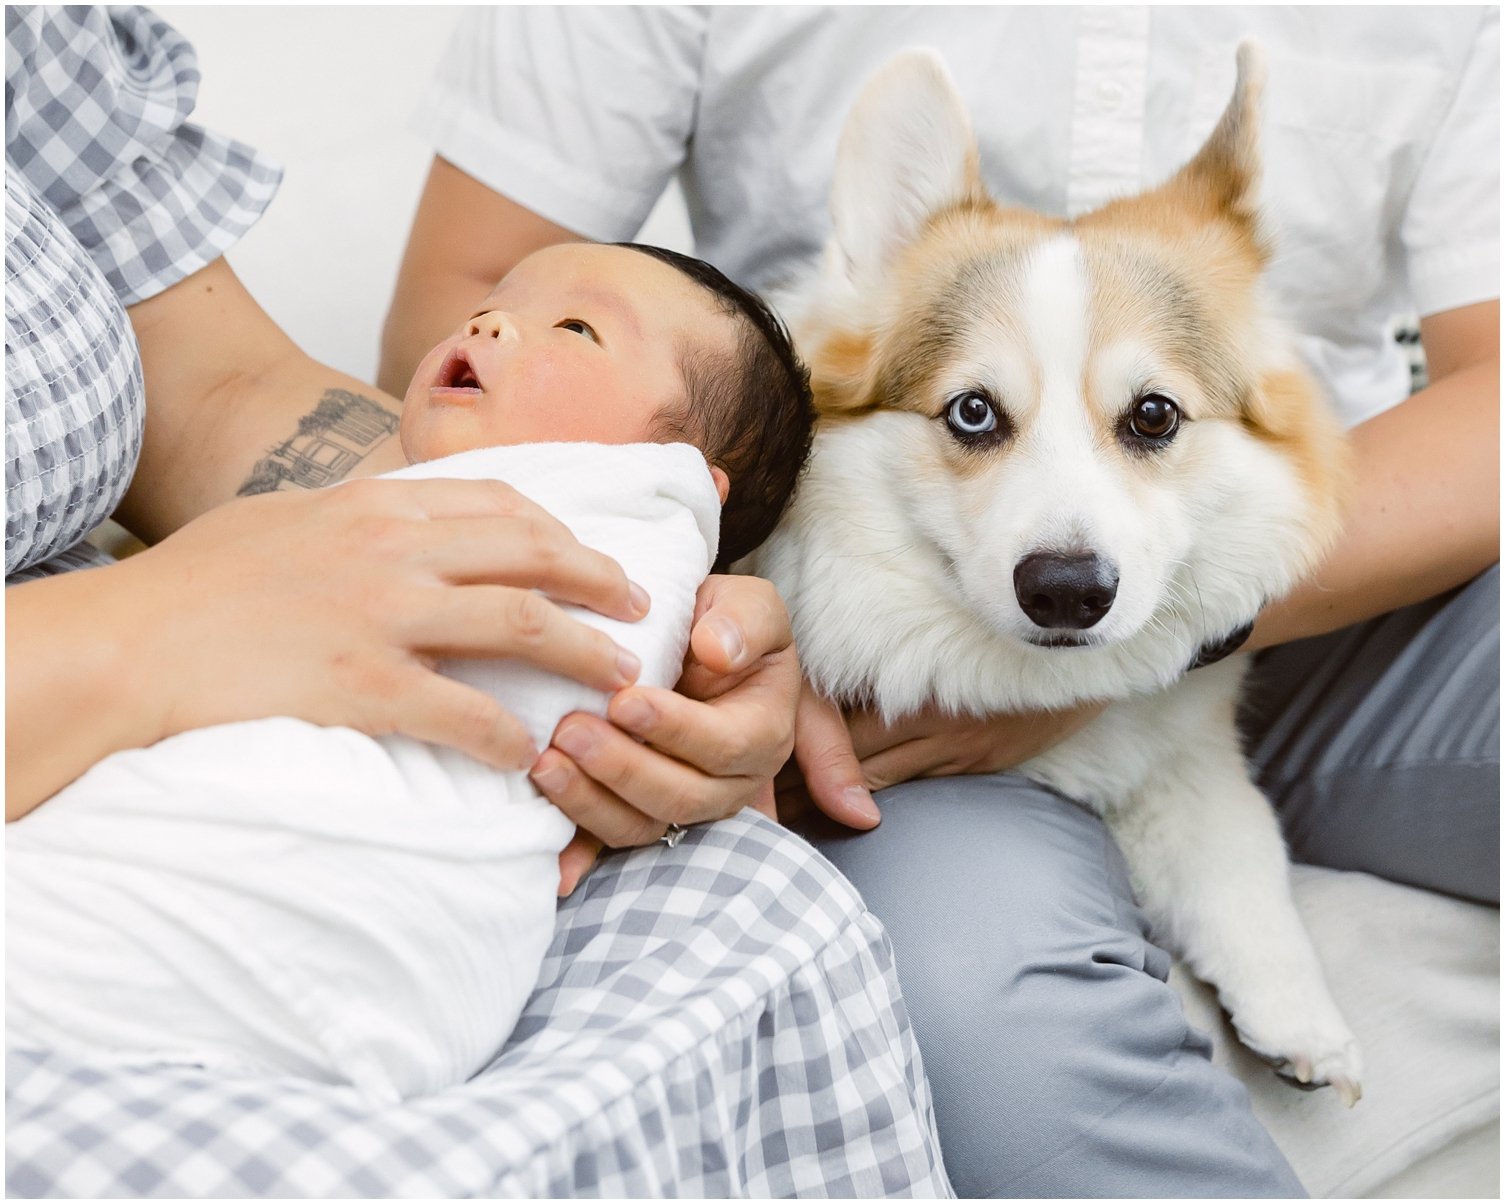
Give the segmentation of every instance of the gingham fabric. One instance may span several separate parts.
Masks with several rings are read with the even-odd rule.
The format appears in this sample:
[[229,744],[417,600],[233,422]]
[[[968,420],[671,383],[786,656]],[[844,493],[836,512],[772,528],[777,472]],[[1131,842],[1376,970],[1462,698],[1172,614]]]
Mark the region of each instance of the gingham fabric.
[[9,7],[6,11],[6,583],[101,560],[79,541],[117,506],[128,485],[140,449],[143,409],[140,361],[122,306],[150,297],[218,257],[257,219],[275,191],[281,172],[238,143],[213,136],[185,122],[196,98],[199,75],[192,48],[145,8]]
[[140,449],[143,416],[141,366],[127,318],[112,290],[66,229],[14,172],[6,173],[6,496],[6,583],[88,563],[83,537],[115,509],[126,489]]
[[11,1051],[7,1066],[7,1190],[11,1197],[611,1197],[948,1196],[926,1081],[897,985],[886,935],[848,883],[800,839],[753,812],[694,830],[677,849],[656,846],[607,859],[564,904],[538,989],[499,1059],[469,1083],[435,1097],[374,1111],[345,1091],[288,1079],[226,1079],[183,1068],[136,1071],[79,1064],[52,1054]]
[[22,174],[91,255],[125,305],[146,299],[224,254],[259,217],[280,183],[281,171],[241,143],[206,132],[187,120],[196,102],[200,73],[192,46],[151,10],[133,6],[11,6],[6,9],[6,155],[8,168]]

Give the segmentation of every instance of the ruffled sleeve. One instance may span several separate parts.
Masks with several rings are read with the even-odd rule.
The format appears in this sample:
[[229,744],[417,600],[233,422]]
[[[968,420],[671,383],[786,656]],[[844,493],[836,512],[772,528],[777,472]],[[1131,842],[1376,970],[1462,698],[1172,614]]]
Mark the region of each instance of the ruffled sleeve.
[[191,45],[156,14],[137,6],[11,7],[7,7],[6,110],[7,169],[18,174],[56,212],[126,305],[151,297],[222,255],[260,216],[280,183],[281,169],[244,144],[211,133],[190,122],[201,74]]

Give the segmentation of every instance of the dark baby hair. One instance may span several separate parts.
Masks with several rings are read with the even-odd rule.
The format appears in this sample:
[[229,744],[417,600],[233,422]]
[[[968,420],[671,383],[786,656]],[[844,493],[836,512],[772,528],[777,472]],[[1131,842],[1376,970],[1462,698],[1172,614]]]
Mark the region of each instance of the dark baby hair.
[[736,284],[710,264],[690,256],[647,244],[616,243],[669,264],[715,297],[723,312],[737,323],[737,346],[733,354],[691,348],[680,356],[688,400],[680,410],[659,418],[654,434],[658,439],[683,439],[701,448],[710,463],[726,471],[731,485],[723,511],[716,571],[722,571],[757,547],[772,532],[792,496],[808,457],[813,436],[814,414],[809,371],[799,357],[783,322],[760,297]]

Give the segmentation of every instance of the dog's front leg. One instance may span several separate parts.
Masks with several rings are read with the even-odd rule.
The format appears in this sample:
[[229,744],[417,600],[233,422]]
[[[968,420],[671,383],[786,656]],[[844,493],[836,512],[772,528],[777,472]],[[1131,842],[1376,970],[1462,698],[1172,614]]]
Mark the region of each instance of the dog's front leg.
[[1349,1106],[1359,1098],[1361,1063],[1358,1045],[1330,995],[1320,963],[1291,896],[1286,852],[1273,809],[1248,778],[1231,730],[1225,740],[1176,750],[1124,805],[1112,809],[1108,817],[1156,935],[1185,960],[1196,975],[1214,986],[1244,1044],[1273,1064],[1279,1074],[1302,1086],[1331,1084]]

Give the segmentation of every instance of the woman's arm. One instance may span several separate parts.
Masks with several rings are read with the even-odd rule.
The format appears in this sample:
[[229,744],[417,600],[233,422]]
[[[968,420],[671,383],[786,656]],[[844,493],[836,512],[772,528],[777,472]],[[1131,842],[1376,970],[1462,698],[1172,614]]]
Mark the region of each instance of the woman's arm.
[[76,571],[6,589],[6,821],[19,818],[91,765],[117,749],[146,745],[155,738],[151,678],[143,679],[131,656],[143,617],[115,584],[116,567]]
[[306,356],[279,328],[248,293],[226,261],[221,258],[154,297],[130,307],[128,313],[140,347],[147,403],[143,450],[132,484],[115,518],[145,541],[154,543],[211,508],[239,495],[263,491],[272,483],[255,470],[272,450],[293,440],[331,399],[368,410],[378,432],[367,445],[351,443],[354,461],[308,483],[327,484],[350,475],[368,475],[402,467],[404,459],[395,433],[400,401]]
[[[1432,384],[1403,403],[1354,429],[1356,481],[1342,539],[1313,579],[1263,611],[1248,647],[1258,648],[1331,631],[1443,593],[1468,581],[1499,558],[1499,302],[1490,301],[1434,315],[1421,323]],[[963,720],[923,713],[889,728],[870,715],[843,716],[808,689],[801,703],[796,736],[796,757],[811,799],[830,817],[855,828],[870,828],[879,821],[867,792],[913,778],[1003,771],[1036,756],[1081,728],[1103,708],[1095,703],[1064,711]]]
[[11,587],[6,606],[6,729],[7,819],[24,814],[111,751],[144,745],[189,729],[275,715],[449,744],[501,768],[526,769],[538,756],[521,725],[487,695],[434,672],[437,657],[511,656],[608,692],[631,684],[637,670],[609,637],[573,619],[534,590],[629,621],[648,609],[614,561],[579,545],[564,526],[498,481],[359,481],[331,491],[281,492],[235,500],[198,518],[164,541],[121,563]]

